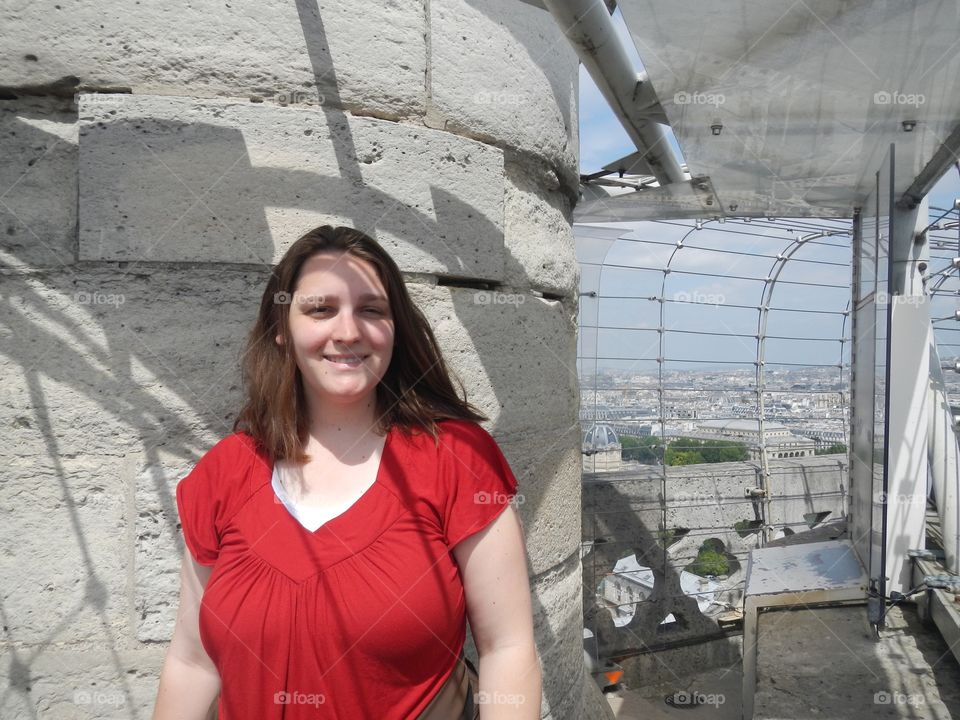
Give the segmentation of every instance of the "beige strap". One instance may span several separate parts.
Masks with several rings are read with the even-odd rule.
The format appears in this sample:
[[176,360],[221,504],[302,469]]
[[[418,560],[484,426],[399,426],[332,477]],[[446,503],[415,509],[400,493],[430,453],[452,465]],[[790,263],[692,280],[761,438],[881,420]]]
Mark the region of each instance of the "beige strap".
[[430,703],[418,717],[417,720],[477,720],[479,716],[479,708],[474,701],[473,696],[477,689],[477,677],[475,672],[461,656],[454,670]]

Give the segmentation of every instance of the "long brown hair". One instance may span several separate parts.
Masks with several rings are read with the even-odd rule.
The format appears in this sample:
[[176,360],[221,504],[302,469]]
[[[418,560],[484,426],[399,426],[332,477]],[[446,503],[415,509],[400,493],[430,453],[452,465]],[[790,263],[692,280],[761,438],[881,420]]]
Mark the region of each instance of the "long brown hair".
[[309,427],[308,411],[302,378],[290,342],[277,345],[276,335],[288,337],[290,305],[303,265],[313,256],[323,252],[347,253],[367,262],[374,267],[386,291],[394,323],[395,343],[391,361],[383,378],[376,388],[377,430],[382,434],[395,425],[407,432],[424,430],[437,440],[437,421],[450,418],[479,421],[487,419],[467,401],[462,384],[457,380],[461,392],[455,390],[450,374],[434,335],[424,315],[411,299],[397,264],[376,241],[360,231],[347,227],[320,226],[306,233],[293,243],[271,273],[262,297],[257,318],[248,338],[243,363],[243,378],[248,398],[234,423],[233,431],[243,430],[254,438],[273,460],[291,460],[302,463],[309,459],[304,450]]

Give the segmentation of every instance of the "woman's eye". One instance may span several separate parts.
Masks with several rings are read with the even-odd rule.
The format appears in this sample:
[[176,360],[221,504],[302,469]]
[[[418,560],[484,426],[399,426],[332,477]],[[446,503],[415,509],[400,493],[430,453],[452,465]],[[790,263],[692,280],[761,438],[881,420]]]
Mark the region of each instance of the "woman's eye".
[[312,308],[311,308],[310,312],[315,312],[313,313],[319,312],[323,313],[324,312],[328,312],[331,308],[328,306],[316,306]]

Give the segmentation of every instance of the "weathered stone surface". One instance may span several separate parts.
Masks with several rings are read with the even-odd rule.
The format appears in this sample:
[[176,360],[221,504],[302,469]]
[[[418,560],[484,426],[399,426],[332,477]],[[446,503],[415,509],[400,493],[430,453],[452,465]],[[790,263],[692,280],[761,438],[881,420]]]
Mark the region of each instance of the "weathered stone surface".
[[[585,688],[588,681],[583,671],[581,566],[577,552],[549,573],[536,579],[532,588],[534,595],[534,616],[537,646],[543,669],[543,716],[556,719],[585,717]],[[578,632],[571,632],[571,628],[576,628]]]
[[326,0],[298,3],[269,0],[255,5],[195,3],[179,0],[159,5],[148,2],[101,5],[90,3],[55,4],[54,0],[16,1],[0,10],[0,44],[5,50],[5,62],[0,65],[0,86],[22,87],[60,83],[67,86],[79,84],[97,88],[126,87],[137,93],[203,96],[262,97],[274,102],[340,105],[392,117],[420,115],[423,107],[425,63],[425,17],[422,3],[394,2],[353,4]]
[[284,108],[229,101],[117,95],[80,97],[80,258],[91,260],[157,260],[274,263],[301,233],[320,224],[349,224],[377,237],[404,270],[497,280],[503,276],[503,172],[501,151],[484,144],[429,129],[303,108]]
[[[124,490],[125,463],[117,458],[87,454],[80,458],[58,457],[56,438],[48,438],[48,456],[20,459],[3,456],[4,477],[0,487],[0,511],[5,519],[0,525],[0,578],[0,600],[3,608],[4,640],[14,647],[69,643],[108,646],[124,645],[129,629],[128,604],[126,592],[129,563],[128,505]],[[30,656],[29,649],[18,651]]]
[[[37,565],[44,573],[22,586],[11,584],[4,602],[22,628],[11,622],[12,636],[17,642],[43,642],[53,619],[68,611],[77,615],[59,637],[92,643],[168,640],[176,607],[180,544],[173,488],[198,456],[228,432],[241,402],[238,360],[265,281],[265,274],[216,268],[144,265],[131,274],[105,264],[6,278],[7,301],[16,311],[10,333],[22,341],[5,345],[0,372],[5,379],[0,424],[8,429],[3,454],[4,465],[25,468],[21,475],[12,474],[0,488],[16,494],[18,513],[11,504],[3,512],[17,519],[0,530],[45,542],[53,517],[61,528],[73,528],[59,491],[61,473],[74,493],[83,542],[71,532],[57,534],[58,545],[44,547],[3,538],[4,547],[22,547],[0,571],[1,577],[19,577],[40,558],[52,560]],[[106,602],[110,628],[84,605],[86,591],[95,602]],[[44,513],[19,517],[27,499]],[[32,497],[33,488],[46,489],[52,497]]]
[[566,428],[549,429],[516,437],[493,430],[495,436],[518,480],[518,495],[515,503],[524,525],[531,574],[539,575],[580,550],[579,532],[574,532],[580,525],[580,428],[576,424]]
[[568,427],[577,416],[577,379],[575,363],[575,337],[572,331],[573,320],[564,304],[516,292],[493,292],[416,284],[409,287],[412,295],[424,310],[451,368],[463,382],[469,400],[487,415],[501,438],[516,438],[534,428]]
[[757,670],[754,716],[758,720],[784,720],[796,718],[921,718],[932,720],[948,720],[960,713],[960,685],[956,682],[960,670],[946,643],[935,629],[924,629],[911,604],[892,604],[886,616],[887,626],[878,639],[868,624],[864,607],[801,608],[763,613],[759,616],[757,642]]
[[[774,461],[770,463],[770,484],[774,500],[771,504],[771,524],[778,527],[789,524],[795,533],[807,530],[804,524],[806,514],[830,513],[818,522],[834,521],[844,517],[844,499],[840,494],[841,486],[849,492],[849,485],[846,455]],[[816,518],[810,518],[808,522],[814,522]]]
[[[576,186],[576,58],[547,12],[512,0],[287,4],[271,0],[254,8],[135,4],[75,7],[18,0],[0,11],[0,39],[8,52],[0,77],[16,113],[0,121],[0,151],[10,146],[17,162],[0,169],[0,212],[3,258],[23,267],[4,278],[2,301],[12,310],[0,345],[0,426],[9,428],[0,461],[14,469],[0,486],[5,517],[29,502],[45,510],[0,529],[5,554],[0,576],[53,587],[31,593],[27,582],[0,583],[13,643],[2,652],[11,689],[0,703],[0,715],[15,717],[147,717],[163,652],[133,653],[136,643],[166,643],[173,625],[181,548],[174,485],[215,441],[228,433],[243,399],[238,362],[271,264],[304,231],[321,223],[352,224],[377,237],[398,261],[471,398],[484,412],[520,480],[540,648],[546,672],[543,710],[551,719],[607,717],[607,707],[582,667],[575,306],[577,272],[569,226],[569,199]],[[51,517],[95,548],[51,551]],[[431,276],[493,282],[502,293],[433,286]],[[27,93],[60,95],[67,110],[25,111]],[[8,230],[7,212],[18,216],[37,236]],[[19,647],[49,640],[87,653]],[[66,514],[53,492],[86,498]],[[6,185],[17,182],[35,150],[46,152],[6,196]],[[79,90],[79,113],[70,115],[68,96]],[[41,621],[68,615],[71,622],[49,628]],[[563,296],[563,303],[536,297],[537,293]],[[31,494],[40,482],[49,496]]]
[[511,0],[432,0],[430,4],[430,80],[427,121],[434,126],[487,138],[499,145],[544,158],[555,167],[567,187],[576,188],[578,143],[577,128],[577,58],[558,25],[546,10]]
[[4,277],[5,302],[11,307],[10,336],[20,341],[4,343],[0,371],[5,379],[0,411],[0,426],[8,428],[3,454],[27,460],[46,457],[121,456],[163,443],[176,457],[190,457],[199,437],[216,428],[226,435],[241,401],[239,358],[261,296],[265,275],[238,270],[143,265],[130,272],[104,265],[87,265],[29,276]]
[[537,290],[571,296],[575,295],[579,287],[579,273],[570,221],[569,201],[560,190],[545,189],[525,164],[508,162],[505,167],[506,175],[506,194],[504,210],[504,236],[507,253],[506,282],[514,287],[531,287]]
[[0,99],[0,244],[0,255],[4,265],[35,267],[57,266],[74,262],[76,251],[77,200],[77,113],[70,99],[49,98]]
[[106,649],[82,651],[45,648],[41,651],[0,649],[0,663],[5,669],[0,675],[0,715],[6,720],[31,720],[35,718],[69,720],[149,718],[152,714],[165,648],[153,648],[136,650],[113,646]]
[[[141,467],[135,478],[136,526],[135,593],[134,597],[137,639],[142,642],[169,642],[178,608],[179,574],[184,547],[175,500],[175,488],[178,482],[189,473],[195,463],[152,453],[144,453]],[[211,441],[212,446],[218,438]]]

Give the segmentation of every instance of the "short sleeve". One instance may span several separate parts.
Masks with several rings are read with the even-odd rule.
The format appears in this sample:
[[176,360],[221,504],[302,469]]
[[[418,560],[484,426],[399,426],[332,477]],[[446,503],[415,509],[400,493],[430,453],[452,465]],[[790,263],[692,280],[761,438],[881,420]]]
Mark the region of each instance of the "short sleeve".
[[214,464],[208,454],[198,461],[191,472],[179,482],[176,488],[176,500],[185,542],[192,556],[201,565],[214,565],[219,554],[219,538],[217,530],[217,513],[219,505],[215,492],[216,480],[212,475]]
[[493,437],[477,423],[459,421],[447,424],[447,431],[440,435],[439,457],[440,486],[445,494],[442,504],[442,522],[446,543],[451,548],[467,537],[483,529],[503,511],[517,493],[517,481],[505,457]]

